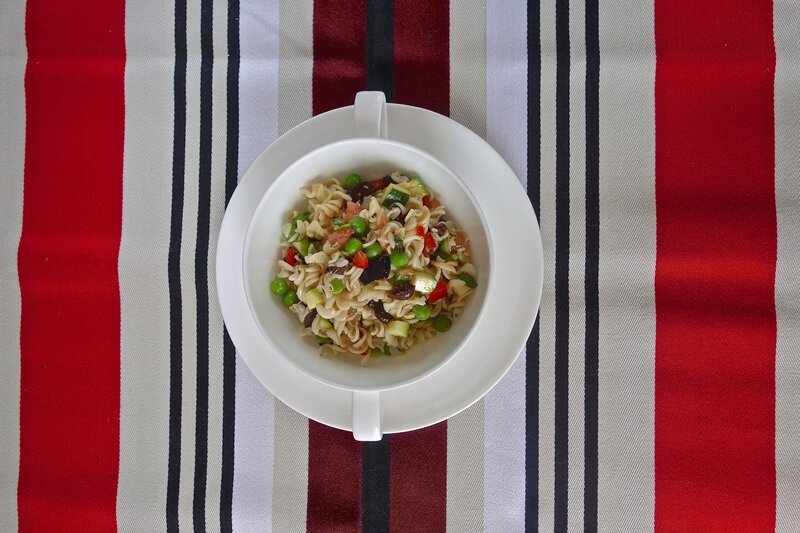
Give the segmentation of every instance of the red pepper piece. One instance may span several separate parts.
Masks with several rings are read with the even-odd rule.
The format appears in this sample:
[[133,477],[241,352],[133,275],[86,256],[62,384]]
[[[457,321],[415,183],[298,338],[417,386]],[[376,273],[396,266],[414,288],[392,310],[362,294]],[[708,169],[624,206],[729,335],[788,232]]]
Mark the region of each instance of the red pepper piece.
[[293,266],[297,265],[299,261],[296,256],[297,253],[295,248],[291,247],[290,247],[287,252],[285,259],[285,260],[289,265]]
[[428,295],[428,301],[431,305],[447,296],[448,291],[448,287],[446,279],[442,276],[437,283],[437,284],[433,291]]
[[430,252],[436,248],[437,244],[434,238],[430,232],[427,232],[424,236],[424,246],[425,250]]
[[369,265],[369,261],[367,255],[361,249],[353,256],[353,264],[357,267],[362,269],[366,269]]

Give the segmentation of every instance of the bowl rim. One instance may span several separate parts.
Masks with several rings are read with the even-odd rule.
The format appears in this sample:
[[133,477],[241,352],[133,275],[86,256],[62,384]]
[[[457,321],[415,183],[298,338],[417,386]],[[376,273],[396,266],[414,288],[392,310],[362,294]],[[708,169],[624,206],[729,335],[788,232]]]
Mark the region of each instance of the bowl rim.
[[[494,245],[490,229],[480,204],[466,183],[453,171],[436,157],[424,150],[404,142],[384,138],[362,137],[353,137],[332,142],[313,149],[290,163],[270,184],[262,195],[248,220],[242,250],[242,281],[249,311],[262,337],[271,349],[301,373],[318,382],[342,390],[356,392],[376,392],[392,390],[406,386],[426,378],[436,372],[456,358],[475,333],[486,312],[486,296],[494,284],[495,271],[494,266]],[[275,342],[258,316],[255,309],[248,275],[247,260],[248,252],[251,248],[256,216],[262,209],[271,190],[287,178],[294,168],[308,159],[315,157],[320,153],[348,144],[381,144],[412,152],[439,167],[461,188],[477,213],[487,244],[488,254],[487,261],[489,274],[485,284],[484,295],[476,316],[466,333],[453,350],[437,364],[421,372],[403,380],[379,386],[346,384],[320,375],[311,371],[286,354],[282,348]]]

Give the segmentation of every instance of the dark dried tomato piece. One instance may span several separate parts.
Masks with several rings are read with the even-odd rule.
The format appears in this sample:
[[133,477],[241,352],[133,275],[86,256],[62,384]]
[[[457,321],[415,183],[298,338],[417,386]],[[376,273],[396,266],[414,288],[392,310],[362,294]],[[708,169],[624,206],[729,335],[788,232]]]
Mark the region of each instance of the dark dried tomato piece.
[[348,193],[351,197],[353,202],[359,203],[366,197],[371,195],[375,192],[370,182],[360,182],[349,190]]
[[345,267],[332,266],[328,266],[330,267],[327,267],[326,272],[336,274],[340,274],[340,275],[345,273]]
[[318,313],[316,309],[311,309],[305,316],[303,322],[303,326],[307,328],[311,327],[313,322],[316,317]]
[[391,269],[391,262],[389,256],[384,254],[370,261],[368,266],[362,273],[359,278],[361,283],[365,285],[373,281],[386,278],[388,277]]
[[412,297],[415,292],[415,288],[413,284],[409,282],[404,282],[393,289],[389,294],[393,298],[397,300],[406,300]]
[[378,300],[371,300],[368,304],[370,308],[372,308],[375,313],[377,319],[383,323],[388,323],[393,318],[385,309],[382,301]]

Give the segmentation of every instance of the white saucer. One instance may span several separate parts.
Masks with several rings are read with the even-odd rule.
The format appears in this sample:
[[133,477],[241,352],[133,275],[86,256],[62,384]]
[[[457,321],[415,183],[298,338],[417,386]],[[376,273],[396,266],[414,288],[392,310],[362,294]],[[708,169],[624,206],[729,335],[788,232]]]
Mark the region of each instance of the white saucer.
[[[484,140],[457,122],[433,112],[410,106],[390,104],[388,108],[389,138],[419,147],[440,160],[465,181],[479,202],[489,225],[497,255],[494,265],[499,274],[488,295],[481,323],[458,356],[431,375],[412,384],[382,393],[384,433],[392,433],[412,430],[431,425],[457,414],[485,395],[509,369],[522,349],[532,328],[540,302],[543,274],[542,244],[537,221],[525,191],[509,166]],[[319,115],[299,125],[283,135],[262,153],[241,180],[227,208],[220,232],[217,254],[217,283],[222,313],[228,330],[239,352],[254,374],[275,397],[302,414],[321,423],[348,431],[352,430],[351,392],[325,385],[303,374],[279,354],[269,349],[250,311],[244,291],[242,253],[248,223],[262,196],[272,181],[295,160],[316,148],[352,136],[353,110],[351,105]]]

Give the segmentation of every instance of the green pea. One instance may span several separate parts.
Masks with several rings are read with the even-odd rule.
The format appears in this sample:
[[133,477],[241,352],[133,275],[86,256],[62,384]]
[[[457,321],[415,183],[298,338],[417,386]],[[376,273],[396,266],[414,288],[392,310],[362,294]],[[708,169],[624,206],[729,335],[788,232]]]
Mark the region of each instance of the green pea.
[[349,225],[353,230],[356,236],[363,236],[367,233],[368,229],[368,224],[365,219],[359,216],[355,216],[350,220]]
[[334,295],[338,295],[342,292],[344,288],[344,284],[342,280],[338,278],[333,278],[331,281],[331,291]]
[[377,257],[382,254],[382,248],[376,241],[365,248],[365,253],[369,259],[373,259]]
[[396,249],[391,252],[390,257],[391,264],[396,268],[401,268],[408,264],[409,260],[409,255],[402,251]]
[[343,249],[346,254],[352,256],[362,248],[362,242],[355,238],[350,238],[345,244]]
[[287,292],[283,297],[282,301],[285,306],[289,307],[299,302],[299,298],[295,292]]
[[270,287],[273,294],[278,295],[276,296],[281,296],[285,295],[288,291],[288,284],[285,279],[276,277],[271,283]]
[[414,315],[417,320],[422,321],[426,320],[430,317],[431,311],[431,305],[417,305],[413,307],[413,311]]
[[452,321],[447,317],[443,315],[439,315],[433,318],[432,324],[435,330],[439,332],[445,332],[449,330],[452,325]]
[[358,174],[354,173],[347,176],[344,181],[344,188],[349,190],[350,189],[362,181],[362,177]]

